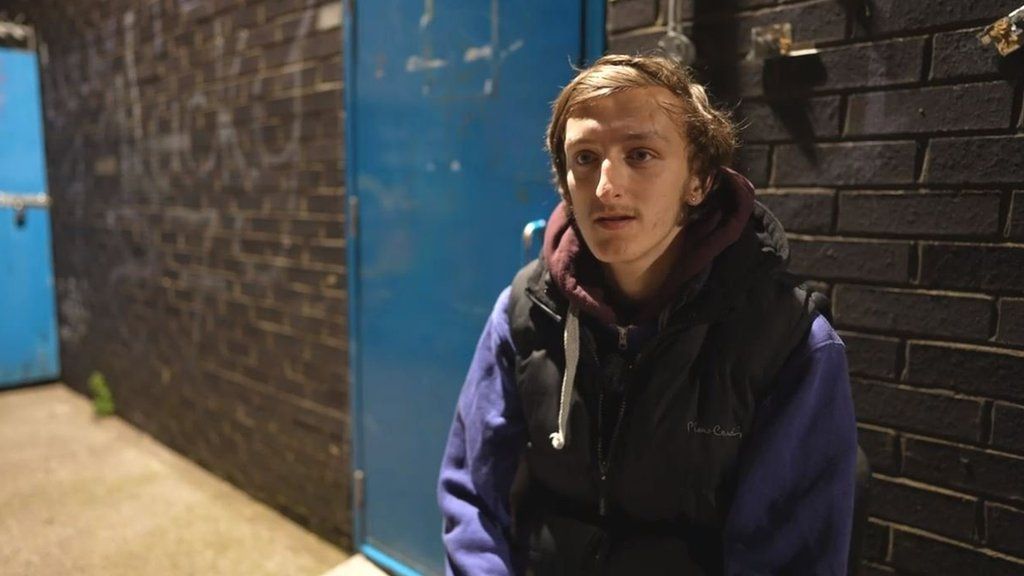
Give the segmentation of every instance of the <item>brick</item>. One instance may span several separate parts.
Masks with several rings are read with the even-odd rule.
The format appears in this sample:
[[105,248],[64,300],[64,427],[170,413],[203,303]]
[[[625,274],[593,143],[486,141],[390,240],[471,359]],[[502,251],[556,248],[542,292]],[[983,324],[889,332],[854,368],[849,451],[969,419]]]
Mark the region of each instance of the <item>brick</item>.
[[871,516],[908,525],[959,540],[970,541],[976,537],[975,506],[977,500],[973,497],[929,489],[922,485],[907,481],[876,476],[873,480],[871,488],[870,511]]
[[844,134],[856,136],[914,133],[937,133],[970,130],[1009,128],[1013,102],[1013,87],[1004,82],[923,88],[852,95],[849,100]]
[[839,194],[838,231],[842,233],[861,233],[891,236],[993,236],[999,232],[1001,195],[997,192],[903,192],[881,191],[877,192],[843,192]]
[[895,380],[898,376],[897,372],[900,347],[900,340],[893,338],[881,337],[842,331],[840,335],[846,346],[848,365],[851,374]]
[[320,81],[326,83],[341,81],[344,79],[344,70],[342,62],[338,61],[330,61],[320,64]]
[[971,494],[987,495],[1024,503],[1024,483],[1019,480],[1024,477],[1024,458],[936,441],[908,437],[904,442],[903,463],[903,474],[908,477],[939,486],[948,487]]
[[812,99],[805,102],[789,102],[755,103],[744,104],[737,109],[737,114],[745,127],[742,132],[742,139],[746,142],[764,142],[794,140],[810,140],[838,136],[839,130],[839,96]]
[[931,184],[1019,184],[1024,170],[1024,136],[996,136],[992,137],[952,138],[933,139],[929,145],[925,159],[922,181]]
[[912,244],[905,242],[890,242],[861,240],[821,239],[794,239],[789,241],[791,254],[790,271],[802,276],[830,280],[857,280],[899,283],[905,283],[909,277],[909,262]]
[[921,243],[920,280],[922,285],[936,287],[955,287],[979,290],[1006,290],[1019,291],[1024,290],[1024,247],[970,244]]
[[820,144],[813,147],[810,152],[798,145],[782,145],[775,148],[772,184],[776,186],[792,186],[835,185],[839,186],[860,185],[904,184],[914,181],[914,168],[917,145],[913,142],[861,142],[855,143]]
[[317,10],[316,24],[315,28],[320,31],[341,27],[343,20],[343,14],[342,5],[337,3],[332,3],[319,7]]
[[266,10],[266,18],[270,20],[287,13],[296,11],[302,8],[303,4],[302,0],[282,0],[268,4]]
[[955,397],[951,393],[937,392],[893,385],[855,378],[852,387],[857,417],[859,421],[925,434],[930,436],[969,441],[975,441],[980,438],[982,415],[982,401]]
[[1012,240],[1024,240],[1024,191],[1014,191],[1012,197],[1011,206],[1006,227],[1005,236]]
[[[831,0],[817,0],[802,3],[798,6],[785,6],[760,10],[751,13],[729,14],[716,17],[711,16],[699,19],[699,25],[695,26],[693,39],[700,53],[722,53],[725,46],[733,46],[734,54],[750,52],[750,31],[754,27],[786,22],[792,24],[793,37],[797,41],[808,40],[818,42],[825,42],[844,39],[846,30],[846,13],[843,6]],[[728,56],[723,53],[722,58]]]
[[950,345],[913,341],[909,343],[905,380],[915,384],[944,387],[967,393],[1019,402],[1024,402],[1024,387],[1019,378],[1024,372],[1024,352],[978,346]]
[[858,443],[868,457],[873,472],[890,473],[895,472],[897,463],[896,454],[897,439],[895,433],[889,431],[879,430],[858,425]]
[[[676,0],[676,20],[690,20],[697,16],[706,16],[710,14],[729,13],[774,5],[780,3],[791,0],[750,0],[732,0],[728,2],[712,3],[700,2],[696,0]],[[667,16],[667,9],[669,0],[659,0],[660,11]]]
[[608,33],[613,33],[654,24],[658,16],[658,3],[653,0],[620,0],[608,3],[606,14],[606,29]]
[[882,561],[885,559],[889,545],[890,529],[888,525],[870,519],[865,527],[864,538],[862,545],[862,559]]
[[342,36],[334,32],[323,32],[307,37],[302,44],[303,56],[308,60],[312,60],[337,54],[341,52]]
[[995,550],[1024,557],[1024,510],[1017,509],[993,503],[985,503],[985,515],[988,545]]
[[949,543],[899,529],[894,527],[893,540],[892,564],[897,570],[915,574],[984,574],[988,576],[1019,576],[1024,570],[1024,562],[1018,562],[992,556],[966,546]]
[[893,33],[906,33],[924,29],[953,24],[988,23],[1020,6],[1018,0],[978,0],[971,2],[963,2],[959,0],[929,0],[925,5],[903,0],[872,0],[870,18],[856,21],[854,34],[860,36]]
[[882,42],[859,44],[820,51],[820,61],[825,73],[814,87],[816,89],[834,89],[888,86],[915,82],[920,79],[924,58],[925,38],[911,38]]
[[272,25],[264,25],[259,27],[248,29],[245,46],[248,48],[253,48],[264,47],[279,41],[276,32],[277,28]]
[[770,152],[768,146],[742,146],[737,151],[735,159],[735,166],[737,170],[741,172],[757,187],[768,185],[770,164]]
[[930,77],[934,79],[969,78],[992,75],[998,73],[1000,57],[991,46],[983,46],[978,40],[977,36],[983,29],[979,27],[966,30],[936,34],[933,39],[932,60]]
[[962,296],[839,284],[834,290],[833,301],[834,316],[838,327],[842,328],[876,330],[891,334],[917,334],[941,337],[952,337],[982,339],[987,337],[990,331],[992,311],[991,299],[978,296]]
[[1024,346],[1024,299],[1004,298],[999,301],[998,308],[998,323],[996,340],[1004,343]]
[[826,233],[831,231],[835,198],[835,194],[832,190],[816,189],[792,189],[784,190],[771,189],[758,192],[757,199],[769,209],[782,223],[785,229],[790,232]]
[[1014,405],[997,401],[993,408],[992,438],[991,442],[993,446],[1014,453],[1024,455],[1024,406]]
[[322,187],[322,188],[309,192],[303,197],[308,210],[315,212],[323,212],[338,217],[343,216],[345,204],[345,192],[343,188]]

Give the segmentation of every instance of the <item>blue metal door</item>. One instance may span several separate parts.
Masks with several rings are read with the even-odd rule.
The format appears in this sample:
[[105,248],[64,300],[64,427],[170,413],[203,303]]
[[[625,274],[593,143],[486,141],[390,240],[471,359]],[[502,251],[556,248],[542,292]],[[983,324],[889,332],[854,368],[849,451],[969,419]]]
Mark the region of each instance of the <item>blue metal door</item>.
[[551,102],[572,74],[571,65],[603,49],[603,11],[585,10],[602,2],[534,0],[378,0],[356,4],[347,22],[350,225],[351,356],[354,385],[357,539],[364,553],[397,573],[442,574],[441,520],[436,508],[435,485],[441,456],[459,390],[481,330],[497,296],[521,263],[523,226],[550,213],[556,202],[542,140]]
[[33,52],[0,48],[0,388],[26,383],[57,379],[60,373],[48,205],[37,58]]

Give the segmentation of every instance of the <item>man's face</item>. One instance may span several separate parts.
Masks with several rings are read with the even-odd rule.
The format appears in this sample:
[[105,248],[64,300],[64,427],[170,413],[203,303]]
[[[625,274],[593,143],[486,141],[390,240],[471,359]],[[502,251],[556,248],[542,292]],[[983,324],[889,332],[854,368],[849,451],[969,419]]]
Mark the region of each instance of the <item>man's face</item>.
[[565,145],[568,189],[577,223],[587,245],[598,260],[612,266],[625,265],[632,270],[645,271],[670,245],[681,229],[683,204],[698,205],[703,197],[698,179],[691,174],[687,161],[688,147],[675,121],[664,108],[664,104],[679,106],[675,96],[663,87],[650,87],[630,90],[591,101],[577,110],[567,121]]

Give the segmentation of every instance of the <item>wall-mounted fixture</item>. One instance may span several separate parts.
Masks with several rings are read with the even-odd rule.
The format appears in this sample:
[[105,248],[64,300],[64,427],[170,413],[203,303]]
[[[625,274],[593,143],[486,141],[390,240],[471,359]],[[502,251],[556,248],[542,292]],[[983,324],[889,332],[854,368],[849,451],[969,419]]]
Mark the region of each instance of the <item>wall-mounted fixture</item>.
[[35,50],[35,37],[33,29],[29,26],[25,25],[21,20],[21,16],[13,20],[8,20],[5,14],[0,14],[0,46],[17,47],[23,47]]
[[978,36],[983,45],[994,44],[1000,55],[1005,56],[1019,49],[1024,41],[1024,5],[1005,17],[998,20],[984,29]]
[[667,14],[667,33],[658,43],[659,47],[667,56],[683,66],[691,66],[696,60],[696,49],[694,43],[682,32],[681,25],[677,20],[675,9],[677,0],[669,0]]
[[751,60],[764,60],[782,57],[797,57],[817,54],[818,51],[813,42],[794,42],[792,36],[792,26],[789,22],[756,27],[751,28],[751,49],[747,57]]

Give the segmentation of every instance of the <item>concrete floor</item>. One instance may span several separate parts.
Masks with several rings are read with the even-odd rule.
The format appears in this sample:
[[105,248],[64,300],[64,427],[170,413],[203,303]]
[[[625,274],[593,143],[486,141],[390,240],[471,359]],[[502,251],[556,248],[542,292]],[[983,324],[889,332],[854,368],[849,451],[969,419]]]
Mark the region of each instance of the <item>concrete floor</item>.
[[345,553],[115,417],[95,419],[89,401],[60,384],[54,384],[0,392],[0,571],[6,575],[148,576],[177,575],[315,576],[328,573],[332,576],[372,576],[385,574],[360,557],[346,560]]

